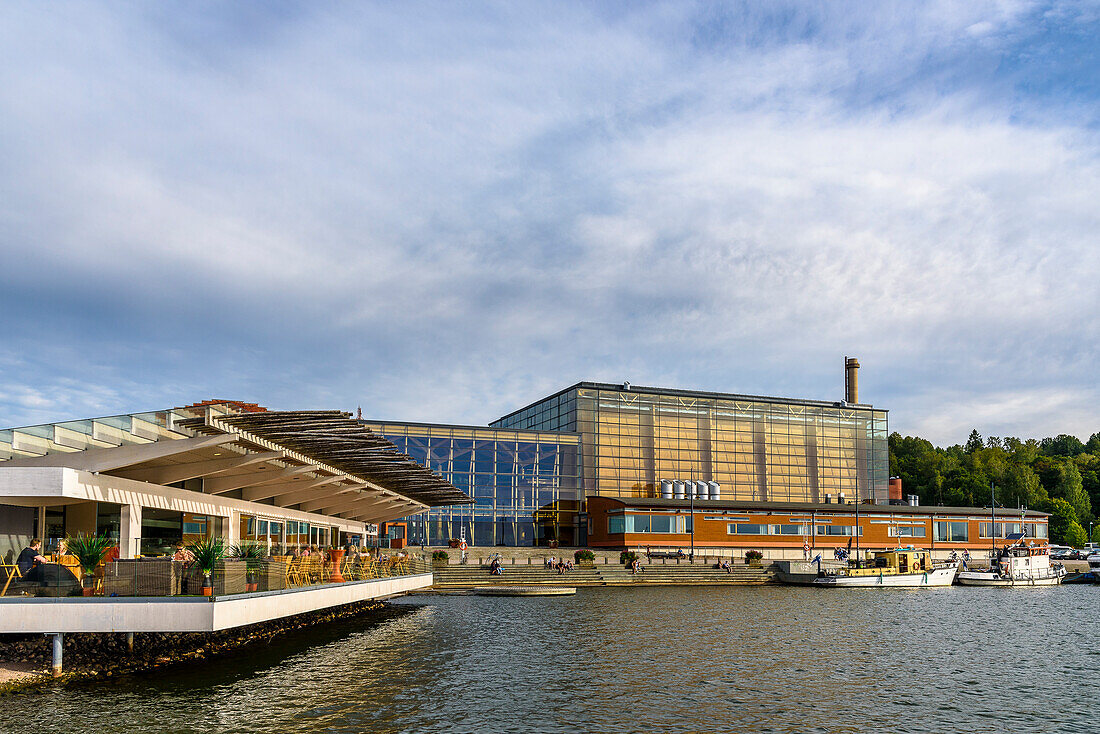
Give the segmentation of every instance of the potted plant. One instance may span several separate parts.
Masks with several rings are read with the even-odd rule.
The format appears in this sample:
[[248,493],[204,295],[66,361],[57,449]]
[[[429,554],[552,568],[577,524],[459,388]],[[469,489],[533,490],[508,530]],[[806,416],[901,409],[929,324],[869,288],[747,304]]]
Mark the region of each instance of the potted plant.
[[574,552],[574,559],[577,565],[581,567],[594,567],[595,555],[593,551],[589,549],[579,549]]
[[229,554],[231,557],[242,560],[246,563],[246,592],[254,592],[258,590],[258,577],[263,568],[264,559],[266,555],[264,547],[260,543],[253,541],[243,541],[231,547]]
[[433,551],[431,556],[433,564],[439,564],[437,565],[447,564],[449,560],[449,554],[443,550],[436,550],[438,551]]
[[188,547],[194,557],[194,565],[203,575],[202,595],[211,596],[213,592],[213,584],[212,575],[215,568],[225,555],[225,548],[224,541],[220,538],[208,537],[192,543]]
[[94,592],[94,575],[96,569],[114,543],[108,535],[87,535],[79,533],[75,536],[69,536],[66,540],[66,546],[69,554],[75,556],[83,572],[82,585],[83,596],[92,596]]
[[751,566],[757,567],[761,566],[761,562],[763,558],[763,553],[758,550],[748,550],[745,554],[745,562]]
[[628,566],[632,564],[638,558],[637,554],[633,551],[622,551],[620,554],[620,564]]

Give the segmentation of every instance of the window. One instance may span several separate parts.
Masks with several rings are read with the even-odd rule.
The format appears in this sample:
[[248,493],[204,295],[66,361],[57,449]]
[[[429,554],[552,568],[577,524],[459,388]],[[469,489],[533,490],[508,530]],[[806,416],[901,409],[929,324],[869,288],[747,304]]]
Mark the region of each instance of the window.
[[651,532],[658,533],[669,533],[673,532],[673,523],[674,517],[665,515],[653,515],[651,521]]
[[781,524],[772,526],[772,533],[780,535],[809,535],[808,525],[794,524]]
[[633,515],[631,516],[626,516],[627,523],[627,528],[626,532],[641,533],[650,533],[650,515]]
[[1027,532],[1030,537],[1041,539],[1046,539],[1048,536],[1048,526],[1044,523],[1039,523],[1033,524],[1029,523],[1027,526]]
[[608,534],[620,534],[625,532],[625,518],[622,516],[614,516],[608,518]]
[[768,535],[769,526],[764,524],[730,523],[727,527],[728,534],[764,535]]
[[964,521],[938,521],[934,523],[934,540],[946,542],[967,542],[969,534],[968,531],[968,522]]
[[923,526],[902,526],[898,526],[889,528],[889,537],[902,537],[922,538],[926,537],[926,528]]
[[817,535],[836,536],[854,536],[854,526],[840,525],[817,525]]

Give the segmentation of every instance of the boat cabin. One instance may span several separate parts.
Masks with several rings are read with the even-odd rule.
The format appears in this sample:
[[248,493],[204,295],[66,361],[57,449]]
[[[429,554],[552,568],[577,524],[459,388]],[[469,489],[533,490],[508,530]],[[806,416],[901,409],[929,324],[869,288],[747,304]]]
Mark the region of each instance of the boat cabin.
[[857,567],[849,568],[847,572],[848,576],[859,575],[877,575],[882,574],[891,575],[900,574],[923,573],[933,570],[933,565],[927,551],[913,548],[900,548],[896,549],[874,552],[871,558],[857,562]]

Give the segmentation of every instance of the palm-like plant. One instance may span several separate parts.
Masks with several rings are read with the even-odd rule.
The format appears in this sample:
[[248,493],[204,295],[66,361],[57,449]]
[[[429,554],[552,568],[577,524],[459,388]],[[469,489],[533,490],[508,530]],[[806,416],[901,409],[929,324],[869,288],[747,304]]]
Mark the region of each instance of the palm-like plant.
[[245,561],[249,584],[255,583],[255,575],[262,570],[266,554],[266,547],[258,542],[246,540],[231,546],[228,553],[230,557]]
[[96,568],[103,559],[110,548],[114,546],[114,541],[107,535],[87,535],[83,533],[79,533],[74,536],[67,536],[66,541],[66,546],[69,552],[76,557],[85,575],[89,576],[94,574]]
[[225,557],[226,547],[223,538],[206,537],[188,545],[188,549],[192,553],[196,567],[203,573],[207,575],[212,574],[218,563]]

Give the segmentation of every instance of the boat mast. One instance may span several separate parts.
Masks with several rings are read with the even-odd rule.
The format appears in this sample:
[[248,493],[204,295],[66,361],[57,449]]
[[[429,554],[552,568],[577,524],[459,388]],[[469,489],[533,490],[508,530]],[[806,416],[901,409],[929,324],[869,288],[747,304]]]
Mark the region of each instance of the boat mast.
[[860,537],[859,513],[860,497],[859,490],[858,477],[855,488],[855,502],[856,506],[855,513],[855,528],[854,528],[856,547],[856,559],[859,560],[860,556],[860,550],[859,535]]
[[991,526],[990,531],[993,556],[991,556],[991,561],[996,558],[995,509],[995,494],[993,482],[991,480]]

